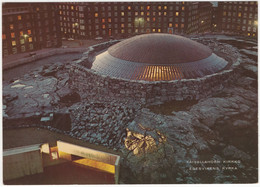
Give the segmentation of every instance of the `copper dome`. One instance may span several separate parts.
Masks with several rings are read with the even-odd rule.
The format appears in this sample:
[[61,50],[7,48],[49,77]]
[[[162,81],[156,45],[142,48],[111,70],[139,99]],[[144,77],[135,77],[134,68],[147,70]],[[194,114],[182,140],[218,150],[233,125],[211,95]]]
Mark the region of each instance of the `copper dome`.
[[213,52],[207,47],[197,42],[191,40],[187,38],[175,35],[169,34],[163,34],[155,33],[153,34],[145,34],[136,36],[125,40],[119,43],[112,46],[108,49],[109,54],[114,57],[128,61],[143,63],[152,64],[171,64],[184,63],[196,61],[209,57]]
[[134,80],[157,81],[168,81],[172,80],[196,78],[201,77],[221,71],[227,66],[228,62],[214,54],[208,47],[184,37],[175,35],[165,34],[145,34],[126,39],[110,47],[104,52],[96,56],[91,69],[108,76],[113,77]]

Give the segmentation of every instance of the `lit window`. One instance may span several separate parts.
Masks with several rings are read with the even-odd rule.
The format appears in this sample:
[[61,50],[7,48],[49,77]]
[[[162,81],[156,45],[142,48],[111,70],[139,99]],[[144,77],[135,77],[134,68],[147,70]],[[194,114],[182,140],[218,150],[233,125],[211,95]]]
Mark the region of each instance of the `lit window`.
[[172,23],[169,23],[169,27],[172,27]]
[[179,12],[176,12],[176,16],[179,16]]
[[29,36],[31,34],[31,30],[29,30],[27,32]]
[[144,16],[144,12],[141,12],[141,16]]
[[161,29],[158,29],[158,32],[161,32]]
[[11,38],[15,38],[15,33],[13,33],[15,32],[11,33]]
[[20,44],[24,44],[25,40],[23,39],[21,39],[20,42]]
[[147,21],[150,21],[150,19],[151,18],[147,17]]
[[158,10],[161,10],[161,6],[158,6]]
[[71,10],[74,10],[74,6],[71,6]]
[[111,23],[111,18],[108,18],[108,22]]
[[250,33],[248,33],[248,36],[250,36]]
[[131,10],[131,6],[128,6],[128,10]]
[[95,13],[95,17],[98,17],[98,13]]
[[156,18],[154,16],[153,19],[154,23],[156,20]]
[[164,12],[164,16],[168,15],[167,14],[167,12]]
[[29,37],[29,42],[32,42],[32,37]]
[[123,28],[121,31],[121,33],[124,33],[125,32]]
[[2,38],[3,40],[6,39],[6,34],[2,34]]
[[241,17],[241,12],[239,12],[238,15],[238,17]]
[[121,16],[124,16],[124,12],[121,12]]
[[164,10],[167,10],[167,6],[164,6]]
[[158,15],[161,16],[161,12],[158,12]]
[[150,12],[147,12],[147,16],[151,15],[150,14]]
[[124,24],[121,24],[121,27],[124,28]]
[[141,10],[144,10],[144,6],[141,6]]
[[62,11],[59,11],[59,14],[62,15]]
[[102,29],[105,29],[105,25],[102,25]]
[[10,26],[11,31],[13,28],[14,30],[14,25],[12,23]]
[[184,28],[184,24],[181,24],[181,28]]
[[16,41],[12,41],[12,46],[16,46]]
[[223,14],[223,16],[226,16],[226,11],[224,11]]
[[185,7],[183,5],[182,10],[185,10]]
[[23,31],[20,31],[20,36],[23,36]]
[[152,29],[152,32],[155,32],[155,29]]
[[175,27],[178,28],[178,24],[175,24]]
[[147,6],[147,10],[150,10],[150,6]]
[[103,17],[102,22],[103,23],[105,23],[105,19]]
[[135,12],[135,16],[138,16],[138,12]]
[[19,15],[17,16],[18,20],[21,20],[22,19],[21,15]]

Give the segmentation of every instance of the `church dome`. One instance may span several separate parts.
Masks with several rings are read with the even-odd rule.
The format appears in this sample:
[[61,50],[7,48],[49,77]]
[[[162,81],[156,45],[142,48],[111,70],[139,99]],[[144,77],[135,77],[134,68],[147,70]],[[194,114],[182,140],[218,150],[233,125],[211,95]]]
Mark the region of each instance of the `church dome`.
[[165,81],[195,78],[201,77],[218,72],[224,69],[228,63],[228,62],[214,54],[208,47],[204,45],[181,36],[169,34],[143,34],[122,41],[110,47],[104,52],[96,56],[91,69],[92,69],[102,74],[113,77],[134,80],[157,81]]

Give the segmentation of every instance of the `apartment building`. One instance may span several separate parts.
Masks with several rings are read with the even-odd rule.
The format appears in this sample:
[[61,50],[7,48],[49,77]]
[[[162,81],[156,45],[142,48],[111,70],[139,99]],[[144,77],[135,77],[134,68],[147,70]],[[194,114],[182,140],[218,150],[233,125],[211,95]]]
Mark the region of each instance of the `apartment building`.
[[25,52],[32,51],[44,48],[61,46],[61,41],[60,28],[57,19],[57,11],[54,4],[50,3],[3,3],[2,6],[2,36],[3,56],[7,56],[7,55]]
[[[67,38],[78,38],[83,39],[99,37],[109,37],[114,36],[125,37],[137,34],[148,33],[166,33],[185,34],[198,33],[200,28],[199,21],[200,16],[199,14],[199,2],[82,2],[80,3],[73,2],[69,3],[56,3],[59,10],[59,18],[62,35]],[[205,16],[205,11],[201,19],[205,19],[205,26],[211,22],[206,19],[211,19],[211,16]]]
[[227,32],[240,34],[254,37],[257,36],[258,18],[258,10],[257,1],[243,1],[245,2],[237,1],[233,1],[231,2],[219,2],[218,11],[218,31],[223,32]]

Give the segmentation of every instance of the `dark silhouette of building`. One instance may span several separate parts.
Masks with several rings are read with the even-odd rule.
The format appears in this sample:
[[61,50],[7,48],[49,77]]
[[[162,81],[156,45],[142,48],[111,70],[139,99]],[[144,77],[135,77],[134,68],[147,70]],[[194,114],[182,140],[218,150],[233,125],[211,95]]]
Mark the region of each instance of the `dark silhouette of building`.
[[57,13],[58,13],[53,3],[3,3],[2,8],[2,15],[3,19],[2,26],[2,36],[3,56],[7,56],[7,55],[25,52],[32,51],[44,48],[61,46],[61,39],[60,30]]
[[257,1],[244,1],[246,2],[238,1],[233,1],[231,2],[219,2],[218,9],[218,23],[217,25],[218,31],[222,32],[226,32],[239,34],[253,37],[257,36],[258,18],[258,12]]
[[210,32],[212,27],[212,14],[213,8],[211,3],[209,2],[200,2],[199,5],[199,28],[198,32],[201,33]]

